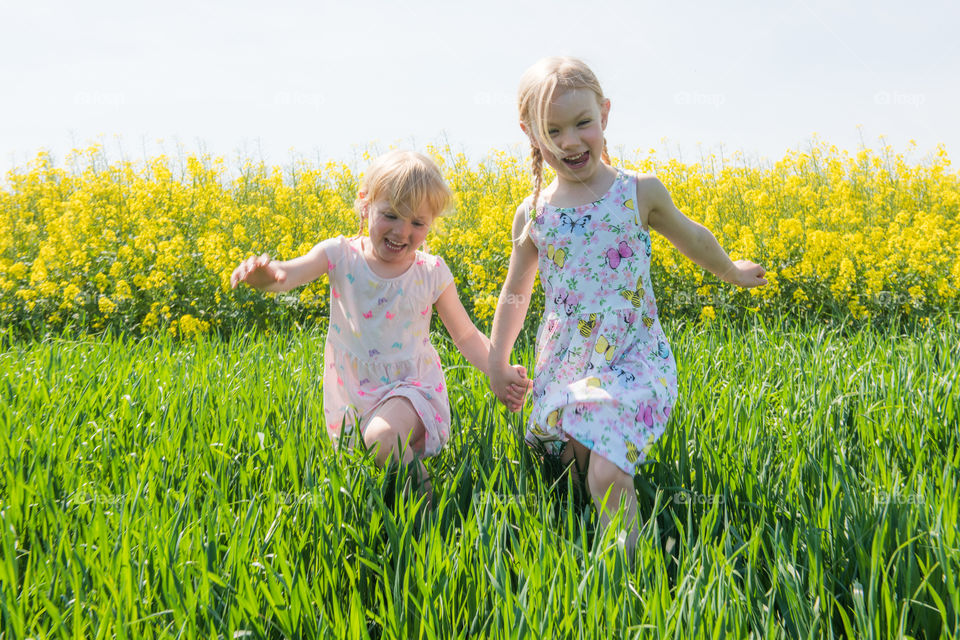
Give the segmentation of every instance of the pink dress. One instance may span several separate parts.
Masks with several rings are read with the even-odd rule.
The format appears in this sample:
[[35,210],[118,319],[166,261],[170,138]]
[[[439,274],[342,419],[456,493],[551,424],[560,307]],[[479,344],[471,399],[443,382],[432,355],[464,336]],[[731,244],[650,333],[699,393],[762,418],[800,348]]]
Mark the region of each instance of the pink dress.
[[344,428],[350,430],[359,421],[361,433],[375,408],[391,397],[407,398],[422,419],[426,431],[424,455],[434,455],[449,439],[450,411],[445,379],[439,356],[428,338],[433,305],[441,294],[455,280],[442,258],[417,251],[413,266],[396,278],[382,278],[372,271],[362,253],[360,237],[348,239],[341,236],[321,242],[327,256],[330,288],[330,323],[325,344],[323,393],[325,418],[329,435],[336,441]]
[[649,446],[661,436],[677,397],[677,372],[674,358],[660,323],[650,277],[651,237],[638,218],[635,204],[637,180],[635,176],[619,170],[611,188],[599,200],[579,207],[559,208],[541,204],[531,215],[528,230],[539,253],[539,273],[547,301],[537,340],[537,355],[533,385],[534,406],[528,427],[527,442],[556,454],[570,436],[630,474],[635,474]]

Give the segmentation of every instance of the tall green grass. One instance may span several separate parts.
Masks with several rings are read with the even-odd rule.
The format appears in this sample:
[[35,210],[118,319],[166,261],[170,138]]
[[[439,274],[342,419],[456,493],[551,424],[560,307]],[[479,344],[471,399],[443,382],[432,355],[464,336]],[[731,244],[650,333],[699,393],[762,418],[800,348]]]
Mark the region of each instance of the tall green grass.
[[[958,323],[946,318],[930,328],[886,331],[856,327],[675,324],[668,329],[680,367],[680,402],[637,482],[641,503],[641,537],[633,564],[621,552],[618,527],[598,536],[589,499],[519,444],[524,415],[508,414],[492,401],[484,379],[441,339],[455,426],[449,447],[428,462],[437,496],[432,510],[408,486],[408,477],[378,470],[364,451],[330,445],[322,426],[322,334],[316,331],[178,343],[159,338],[50,339],[25,343],[5,337],[0,358],[0,634],[4,637],[152,637],[251,638],[312,637],[428,638],[505,637],[939,637],[960,634],[960,490]],[[530,348],[519,354],[530,365]]]

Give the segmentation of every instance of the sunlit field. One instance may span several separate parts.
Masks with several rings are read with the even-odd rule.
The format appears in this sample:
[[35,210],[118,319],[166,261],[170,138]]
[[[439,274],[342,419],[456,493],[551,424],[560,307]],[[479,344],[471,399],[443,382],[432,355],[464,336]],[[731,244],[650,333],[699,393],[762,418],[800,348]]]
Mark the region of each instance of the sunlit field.
[[334,449],[323,431],[320,398],[322,331],[177,340],[160,336],[137,341],[114,337],[5,343],[0,366],[0,442],[3,544],[0,560],[0,610],[5,637],[492,637],[935,637],[957,633],[960,605],[958,393],[957,323],[912,332],[811,328],[753,322],[737,329],[716,324],[668,323],[680,367],[681,401],[637,482],[641,500],[641,537],[633,567],[618,546],[618,528],[596,537],[594,512],[582,495],[520,445],[521,418],[496,406],[483,378],[439,337],[453,404],[454,435],[448,449],[428,463],[438,497],[432,510],[375,465],[360,450]]
[[[648,153],[615,163],[659,175],[684,213],[710,227],[731,254],[765,264],[772,284],[746,292],[722,285],[655,237],[652,276],[663,323],[678,361],[680,400],[637,479],[641,534],[635,557],[625,557],[619,522],[601,536],[591,502],[553,460],[542,460],[521,443],[525,417],[497,406],[483,375],[463,360],[439,325],[433,335],[446,371],[454,425],[450,445],[426,463],[436,495],[427,506],[406,469],[378,469],[364,450],[328,441],[321,406],[327,286],[321,281],[281,296],[228,287],[232,267],[250,253],[297,256],[326,236],[357,232],[352,205],[361,166],[304,163],[275,168],[202,156],[114,162],[96,148],[59,161],[42,154],[0,188],[0,638],[339,638],[956,637],[960,632],[960,326],[960,178],[943,151],[918,160],[885,148],[851,156],[818,142],[765,167],[709,157],[690,164]],[[468,312],[488,329],[509,256],[509,220],[531,186],[524,160],[500,153],[478,164],[445,150],[433,150],[456,194],[456,206],[428,237],[430,250],[447,258]],[[534,333],[543,302],[539,289],[514,358],[532,370]]]

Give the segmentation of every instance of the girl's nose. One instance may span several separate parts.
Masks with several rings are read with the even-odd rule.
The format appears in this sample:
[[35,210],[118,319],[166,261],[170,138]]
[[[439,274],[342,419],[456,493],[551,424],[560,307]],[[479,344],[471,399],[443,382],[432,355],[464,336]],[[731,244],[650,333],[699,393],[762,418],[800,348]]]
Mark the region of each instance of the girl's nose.
[[560,134],[558,142],[558,146],[562,149],[565,149],[574,146],[576,143],[576,137],[573,132],[567,130],[563,130]]

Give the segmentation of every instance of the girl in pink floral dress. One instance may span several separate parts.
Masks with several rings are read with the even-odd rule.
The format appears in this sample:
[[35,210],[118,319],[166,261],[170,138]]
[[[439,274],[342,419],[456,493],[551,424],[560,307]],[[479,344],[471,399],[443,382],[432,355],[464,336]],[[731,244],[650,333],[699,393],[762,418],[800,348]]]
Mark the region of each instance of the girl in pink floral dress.
[[[324,410],[328,434],[335,439],[357,427],[367,445],[377,448],[376,459],[381,466],[391,458],[409,463],[416,455],[428,456],[437,453],[450,437],[450,408],[441,361],[428,336],[434,306],[454,342],[466,359],[486,374],[490,342],[471,322],[458,296],[452,274],[442,259],[420,250],[435,218],[446,210],[451,194],[434,162],[422,154],[396,150],[378,158],[367,170],[355,204],[361,215],[361,230],[368,221],[370,234],[347,238],[340,236],[319,242],[306,255],[284,262],[271,261],[267,256],[250,257],[237,267],[230,278],[233,288],[241,282],[266,291],[286,291],[326,275],[330,282],[330,320],[324,355]],[[509,376],[513,406],[518,409],[528,385],[524,369],[517,365]]]
[[[609,163],[604,135],[610,107],[593,72],[582,62],[572,58],[547,58],[527,70],[520,84],[520,122],[531,143],[535,181],[535,192],[518,207],[513,224],[514,244],[508,274],[494,319],[489,373],[493,390],[505,403],[511,403],[509,354],[521,327],[537,270],[547,299],[538,337],[532,408],[526,439],[585,469],[588,488],[600,513],[601,529],[606,527],[613,513],[621,509],[629,533],[625,544],[632,553],[638,531],[633,478],[649,446],[661,436],[677,397],[676,363],[659,321],[650,278],[651,229],[658,231],[687,256],[725,281],[748,287],[765,284],[763,267],[747,261],[732,262],[707,229],[685,217],[673,204],[664,186],[654,176],[638,176],[613,168]],[[556,181],[541,190],[543,161],[556,171]]]

